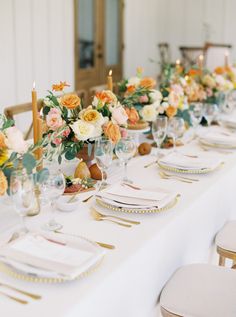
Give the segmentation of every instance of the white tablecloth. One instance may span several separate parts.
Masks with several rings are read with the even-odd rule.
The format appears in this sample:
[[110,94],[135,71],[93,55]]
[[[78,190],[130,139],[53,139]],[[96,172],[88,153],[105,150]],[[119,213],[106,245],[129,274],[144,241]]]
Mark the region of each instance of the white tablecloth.
[[[152,156],[136,157],[129,165],[129,177],[137,184],[157,185],[163,188],[178,191],[181,195],[180,200],[176,206],[170,210],[157,214],[145,214],[141,215],[131,214],[122,216],[141,221],[141,225],[127,229],[108,222],[97,222],[92,219],[89,213],[89,204],[85,204],[79,210],[72,212],[57,212],[56,219],[64,225],[64,231],[79,234],[93,240],[114,244],[117,249],[108,251],[103,261],[96,271],[89,276],[80,280],[61,284],[35,284],[13,279],[0,272],[0,280],[20,288],[41,294],[43,298],[39,301],[30,300],[29,304],[24,306],[0,296],[1,313],[5,316],[30,317],[46,316],[69,317],[152,317],[157,316],[156,309],[160,292],[166,282],[177,268],[188,263],[199,262],[208,262],[211,258],[215,235],[228,219],[234,218],[236,197],[235,185],[236,181],[236,154],[220,154],[216,152],[204,152],[206,156],[221,156],[225,162],[222,168],[209,175],[198,175],[200,182],[190,184],[160,179],[157,166],[153,166],[145,169],[144,165],[156,159]],[[38,227],[47,220],[49,213],[48,207],[44,209],[40,215],[27,220],[30,227]],[[0,213],[1,233],[7,220],[14,213],[10,207],[2,204]],[[180,149],[183,153],[194,154],[201,149],[193,142]],[[113,182],[121,176],[120,170],[113,168]]]

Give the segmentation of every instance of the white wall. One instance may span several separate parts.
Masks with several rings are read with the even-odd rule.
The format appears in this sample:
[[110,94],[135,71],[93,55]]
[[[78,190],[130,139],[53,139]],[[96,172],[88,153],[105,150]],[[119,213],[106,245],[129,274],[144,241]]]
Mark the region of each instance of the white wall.
[[[52,83],[62,80],[68,80],[74,89],[74,35],[73,0],[0,0],[0,108],[12,104],[29,101],[33,81],[35,80],[40,97],[45,95],[46,90],[50,88]],[[158,62],[158,51],[157,44],[164,41],[170,43],[172,51],[172,61],[179,57],[178,45],[202,45],[205,40],[222,43],[232,43],[236,49],[236,39],[234,35],[236,27],[235,13],[236,9],[236,0],[125,0],[125,28],[124,73],[126,77],[134,74],[137,66],[144,66],[145,74],[156,76],[159,65],[149,62],[150,57]]]

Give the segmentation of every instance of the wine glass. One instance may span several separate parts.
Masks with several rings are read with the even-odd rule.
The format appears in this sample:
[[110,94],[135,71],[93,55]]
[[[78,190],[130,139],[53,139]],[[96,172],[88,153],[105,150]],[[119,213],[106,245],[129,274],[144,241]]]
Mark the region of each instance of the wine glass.
[[62,172],[56,167],[51,166],[47,180],[41,184],[41,193],[46,199],[47,200],[51,202],[52,213],[52,217],[50,221],[42,226],[44,227],[42,228],[52,231],[60,230],[63,226],[60,223],[56,222],[54,216],[55,216],[56,206],[56,202],[59,197],[64,193],[65,187],[65,178]]
[[158,158],[160,148],[162,143],[164,140],[166,136],[167,132],[167,117],[163,116],[157,116],[156,120],[153,122],[152,123],[152,133],[155,143],[156,141],[158,152],[157,151],[157,156]]
[[216,104],[212,104],[206,103],[204,105],[204,116],[207,121],[208,125],[209,126],[210,126],[212,122],[215,118],[219,111],[218,106]]
[[203,116],[203,104],[201,103],[195,103],[191,105],[190,108],[189,112],[192,125],[194,130],[194,134],[196,135],[197,128],[201,121]]
[[132,183],[132,181],[128,179],[127,174],[127,165],[130,159],[135,155],[137,147],[135,141],[132,137],[128,136],[130,137],[122,138],[120,139],[116,145],[115,150],[117,156],[121,162],[124,166],[124,174],[123,181],[125,182]]
[[183,119],[179,117],[173,117],[169,119],[168,128],[168,134],[173,140],[173,150],[175,153],[176,149],[176,142],[177,138],[178,138],[182,137],[185,131],[185,123]]
[[96,139],[95,143],[95,147],[94,152],[95,158],[97,165],[101,171],[102,176],[102,180],[100,184],[100,188],[103,188],[107,186],[107,184],[105,180],[105,173],[108,169],[111,164],[112,164],[113,152],[113,146],[112,142],[108,139],[104,137],[99,137],[101,138]]
[[31,174],[27,174],[26,170],[25,169],[21,169],[19,170],[14,171],[11,173],[10,182],[10,196],[13,203],[15,209],[17,213],[21,216],[23,228],[23,229],[26,233],[28,230],[25,224],[25,218],[30,211],[34,208],[35,204],[35,199],[34,182],[33,175]]

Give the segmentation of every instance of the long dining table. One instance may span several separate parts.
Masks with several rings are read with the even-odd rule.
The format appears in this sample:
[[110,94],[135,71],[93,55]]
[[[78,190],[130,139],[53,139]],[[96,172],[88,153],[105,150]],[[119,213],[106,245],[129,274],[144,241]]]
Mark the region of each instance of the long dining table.
[[[194,175],[199,181],[190,184],[173,179],[166,180],[161,178],[158,172],[159,168],[155,163],[147,168],[143,167],[147,164],[153,162],[156,158],[153,153],[145,156],[137,156],[130,161],[128,168],[128,175],[137,186],[159,188],[176,191],[180,196],[177,204],[168,210],[153,214],[129,214],[117,212],[117,215],[142,222],[128,229],[106,221],[95,221],[90,215],[90,206],[95,203],[93,199],[80,205],[77,210],[70,212],[57,211],[56,220],[63,224],[62,231],[79,235],[95,241],[99,241],[115,245],[115,249],[107,251],[102,261],[94,272],[77,280],[56,284],[35,283],[17,279],[0,272],[0,281],[28,291],[40,294],[43,299],[36,301],[31,300],[28,305],[22,305],[0,295],[0,307],[1,315],[9,317],[55,316],[60,317],[152,317],[157,316],[157,310],[160,292],[165,284],[178,267],[191,263],[212,262],[212,258],[217,259],[214,243],[215,235],[228,219],[235,218],[236,212],[235,204],[236,200],[235,184],[236,180],[236,152],[231,151],[227,152],[218,150],[204,151],[200,148],[197,140],[194,139],[178,149],[182,154],[193,155],[201,153],[208,158],[218,156],[224,163],[221,168],[211,173],[202,175]],[[0,231],[2,235],[15,230],[20,220],[10,205],[2,198],[0,213]],[[48,218],[51,211],[46,205],[38,216],[27,218],[27,226],[31,229],[39,229]],[[122,178],[122,169],[115,160],[113,165],[109,171],[109,183],[114,183]],[[96,208],[108,214],[114,212],[96,206]],[[89,197],[90,193],[83,193],[81,197]]]

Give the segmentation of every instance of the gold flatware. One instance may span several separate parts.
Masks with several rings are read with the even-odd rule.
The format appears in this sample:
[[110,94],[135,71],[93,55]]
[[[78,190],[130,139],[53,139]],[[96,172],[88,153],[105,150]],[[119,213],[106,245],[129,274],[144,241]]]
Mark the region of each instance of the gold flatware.
[[89,201],[94,195],[90,195],[90,196],[83,200],[81,201],[84,203]]
[[198,182],[199,180],[199,179],[187,177],[180,175],[170,174],[166,172],[162,171],[163,175],[167,176],[168,177],[177,177],[181,179],[187,180],[195,182]]
[[164,173],[160,171],[159,174],[161,177],[162,178],[168,180],[174,179],[179,181],[182,182],[191,184],[194,182],[186,180],[185,179],[181,179],[177,177],[171,176],[167,176],[163,174]]
[[122,226],[130,228],[131,226],[132,225],[122,223],[114,220],[108,219],[110,218],[103,217],[97,214],[94,210],[94,209],[91,208],[90,211],[91,209],[91,214],[94,219],[94,220],[99,221],[108,221],[116,224]]
[[154,161],[146,165],[144,165],[144,168],[147,168],[152,166],[153,165],[157,164],[158,161],[156,161],[158,160]]
[[140,224],[140,222],[126,219],[124,218],[112,215],[106,215],[99,212],[93,207],[91,207],[91,211],[92,209],[96,215],[97,215],[104,218],[112,218],[120,220],[124,222],[125,222],[136,225]]
[[10,299],[22,304],[28,304],[28,301],[24,300],[8,294],[4,292],[0,291],[0,294]]
[[127,186],[133,189],[137,190],[141,190],[141,188],[137,186],[127,183],[122,183],[123,186]]
[[37,295],[23,290],[19,289],[7,284],[0,282],[0,286],[2,286],[15,291],[19,293],[23,294],[35,300],[38,300],[42,298],[40,295]]
[[[94,241],[94,242],[102,247],[109,249],[115,249],[115,246],[110,244],[105,243],[96,241]],[[72,233],[68,233],[57,230],[53,231],[56,233],[57,233],[70,236],[74,237],[78,237],[81,238],[80,236]]]

